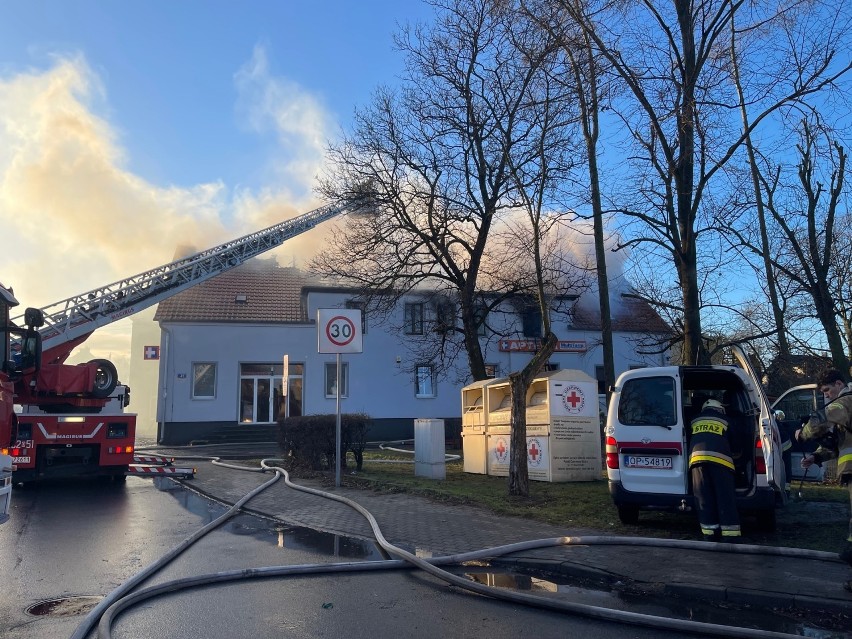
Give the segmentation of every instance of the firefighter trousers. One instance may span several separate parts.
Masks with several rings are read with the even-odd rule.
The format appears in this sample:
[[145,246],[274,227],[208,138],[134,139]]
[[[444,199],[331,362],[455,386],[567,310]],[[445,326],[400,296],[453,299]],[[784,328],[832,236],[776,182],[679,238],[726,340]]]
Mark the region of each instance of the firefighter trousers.
[[733,472],[719,464],[708,462],[696,465],[691,468],[692,485],[703,538],[709,541],[735,541],[740,537],[741,532],[736,503],[735,480]]

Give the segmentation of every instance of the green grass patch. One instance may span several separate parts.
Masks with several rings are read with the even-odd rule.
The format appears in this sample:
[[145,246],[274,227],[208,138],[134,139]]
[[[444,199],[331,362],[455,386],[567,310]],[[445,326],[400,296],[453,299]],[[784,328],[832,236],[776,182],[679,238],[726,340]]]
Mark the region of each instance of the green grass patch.
[[[361,473],[344,475],[345,485],[379,491],[402,492],[421,495],[435,500],[477,505],[498,514],[526,518],[564,527],[570,532],[684,539],[698,539],[700,535],[695,514],[641,512],[638,526],[628,526],[620,522],[611,498],[604,472],[600,481],[557,483],[531,481],[529,498],[513,497],[508,494],[508,479],[464,472],[461,460],[446,463],[446,480],[435,480],[414,476],[413,455],[391,451],[365,451],[364,467]],[[806,483],[800,488],[796,482],[793,486],[794,497],[802,492],[802,498],[791,499],[788,506],[778,511],[778,530],[772,534],[758,532],[752,520],[745,516],[743,523],[745,542],[769,545],[806,548],[837,553],[846,538],[849,513],[848,492],[841,486]],[[447,451],[456,455],[460,451]]]

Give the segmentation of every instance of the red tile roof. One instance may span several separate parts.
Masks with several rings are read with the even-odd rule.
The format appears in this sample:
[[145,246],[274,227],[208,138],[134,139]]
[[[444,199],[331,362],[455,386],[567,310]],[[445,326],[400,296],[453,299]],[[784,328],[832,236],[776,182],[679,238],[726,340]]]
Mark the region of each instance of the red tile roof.
[[306,274],[294,268],[278,267],[274,260],[261,260],[255,259],[160,302],[154,317],[154,321],[192,321],[226,323],[256,323],[307,322],[301,303],[301,290],[309,281]]
[[[612,308],[612,330],[620,332],[636,332],[652,334],[672,334],[672,329],[648,303],[642,300],[626,296],[620,296],[618,308]],[[601,331],[601,317],[599,308],[590,309],[584,306],[576,305],[571,324],[573,329]]]
[[[302,308],[302,293],[305,286],[314,289],[339,288],[339,284],[324,283],[295,268],[279,267],[275,261],[255,259],[161,302],[153,320],[172,322],[257,323],[307,322],[306,310]],[[672,330],[647,302],[622,295],[619,306],[613,314],[613,331],[656,334],[670,334]],[[571,329],[601,331],[600,310],[579,304],[574,307]],[[245,301],[238,301],[238,296],[244,296]]]

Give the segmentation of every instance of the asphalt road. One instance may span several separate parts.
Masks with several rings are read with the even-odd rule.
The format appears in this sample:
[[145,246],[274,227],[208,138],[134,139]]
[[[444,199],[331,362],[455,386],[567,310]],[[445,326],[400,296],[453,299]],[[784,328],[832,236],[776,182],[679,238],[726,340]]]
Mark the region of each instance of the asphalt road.
[[[596,621],[510,604],[463,592],[421,572],[405,571],[278,578],[186,590],[149,601],[120,615],[113,629],[114,638],[273,637],[445,637],[590,636],[613,639],[679,636],[655,630]],[[12,519],[0,528],[0,551],[5,559],[0,568],[0,635],[5,639],[51,639],[71,636],[90,608],[102,597],[221,514],[225,508],[167,481],[130,477],[124,486],[82,481],[46,484],[14,492]],[[242,514],[205,537],[151,580],[151,584],[188,576],[254,567],[380,559],[379,551],[369,542],[287,527]],[[36,616],[26,611],[35,606],[52,612]],[[46,601],[60,600],[56,607]]]

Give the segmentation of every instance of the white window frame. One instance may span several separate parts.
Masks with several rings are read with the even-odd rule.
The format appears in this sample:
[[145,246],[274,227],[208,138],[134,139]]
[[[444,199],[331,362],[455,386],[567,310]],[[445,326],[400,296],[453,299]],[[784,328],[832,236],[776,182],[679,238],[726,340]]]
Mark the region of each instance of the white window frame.
[[[433,398],[437,396],[436,380],[435,375],[435,370],[433,364],[418,364],[415,369],[415,376],[414,380],[415,386],[415,396],[418,398]],[[423,374],[428,368],[428,388],[422,383],[427,380]]]
[[[192,379],[191,394],[193,400],[216,400],[217,378],[217,362],[192,362]],[[213,377],[212,384],[212,394],[205,394],[203,395],[198,392],[199,372],[199,367],[212,367],[212,373]]]
[[[333,399],[337,397],[334,391],[334,385],[336,382],[337,367],[336,362],[324,362],[324,391],[326,399]],[[341,383],[342,389],[341,398],[348,398],[348,391],[349,363],[345,361],[341,363]]]

